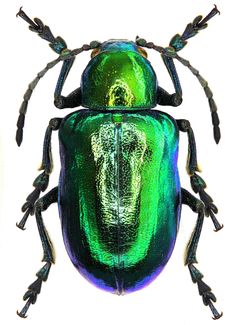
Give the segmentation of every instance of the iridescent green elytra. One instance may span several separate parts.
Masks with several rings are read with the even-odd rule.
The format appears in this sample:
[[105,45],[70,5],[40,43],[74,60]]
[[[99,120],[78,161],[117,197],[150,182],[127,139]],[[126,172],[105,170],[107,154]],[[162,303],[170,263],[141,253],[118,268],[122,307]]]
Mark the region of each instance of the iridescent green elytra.
[[180,190],[178,172],[176,167],[178,148],[178,133],[174,120],[166,114],[155,111],[142,111],[135,113],[96,112],[89,110],[80,110],[68,116],[64,121],[60,129],[60,144],[62,161],[62,168],[60,182],[60,199],[59,204],[64,240],[69,255],[76,268],[90,281],[96,285],[119,294],[139,289],[151,281],[160,273],[170,256],[175,242],[179,220],[180,200]]

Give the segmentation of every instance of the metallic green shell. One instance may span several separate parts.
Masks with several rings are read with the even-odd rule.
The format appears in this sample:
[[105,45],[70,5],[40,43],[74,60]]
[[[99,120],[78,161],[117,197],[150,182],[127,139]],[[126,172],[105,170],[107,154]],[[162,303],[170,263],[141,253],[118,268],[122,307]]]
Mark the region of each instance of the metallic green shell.
[[167,262],[173,250],[179,222],[180,208],[180,187],[177,167],[178,143],[178,132],[174,120],[165,113],[150,110],[133,113],[117,112],[104,113],[88,110],[74,112],[63,120],[59,133],[61,160],[62,165],[59,189],[59,207],[64,240],[67,251],[74,265],[87,279],[96,285],[112,292],[121,293],[137,290],[153,280],[161,271]]
[[88,64],[83,73],[81,83],[82,106],[98,110],[126,110],[124,109],[135,110],[145,108],[145,109],[155,107],[156,105],[157,82],[155,73],[149,61],[140,54],[137,47],[133,42],[121,40],[110,41],[103,43],[100,54],[94,57]]

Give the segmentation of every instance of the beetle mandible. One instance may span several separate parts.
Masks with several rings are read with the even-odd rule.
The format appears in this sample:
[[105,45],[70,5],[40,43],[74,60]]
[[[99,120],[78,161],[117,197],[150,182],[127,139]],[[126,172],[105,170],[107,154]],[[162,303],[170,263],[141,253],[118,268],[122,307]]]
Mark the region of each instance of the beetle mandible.
[[[138,37],[135,42],[124,40],[109,40],[102,43],[95,41],[71,51],[61,37],[54,37],[49,27],[37,18],[31,20],[21,8],[17,15],[29,23],[30,30],[49,42],[50,47],[60,56],[44,68],[29,85],[24,97],[17,124],[16,140],[19,147],[23,138],[23,129],[28,102],[39,80],[59,62],[63,63],[54,94],[55,106],[60,109],[81,106],[85,108],[74,112],[63,118],[55,118],[51,119],[46,130],[43,147],[42,172],[33,182],[34,190],[27,198],[22,208],[24,216],[17,226],[23,230],[29,215],[35,215],[43,250],[43,259],[44,265],[36,274],[37,280],[30,285],[24,296],[25,305],[18,315],[25,318],[30,305],[35,303],[43,282],[47,280],[51,265],[55,262],[52,250],[52,245],[42,219],[42,214],[53,202],[58,204],[65,246],[72,263],[83,276],[99,288],[118,294],[128,293],[140,289],[155,279],[167,263],[173,250],[179,225],[182,204],[188,205],[197,215],[197,222],[188,245],[185,263],[189,269],[192,280],[197,285],[204,304],[211,309],[214,319],[220,318],[222,314],[218,312],[213,303],[216,299],[209,286],[202,280],[203,275],[196,267],[196,252],[205,215],[210,216],[217,232],[223,227],[216,218],[217,209],[211,197],[205,192],[206,184],[199,175],[194,134],[189,121],[182,119],[177,120],[162,111],[151,109],[157,105],[179,106],[182,101],[182,90],[174,63],[175,58],[189,69],[199,81],[208,99],[212,117],[214,137],[217,144],[221,138],[216,104],[207,82],[191,64],[176,53],[185,47],[188,39],[207,27],[207,22],[219,12],[216,6],[205,18],[198,16],[187,26],[182,35],[176,34],[171,40],[168,47],[164,48]],[[61,95],[64,83],[76,57],[80,52],[92,50],[91,58],[82,75],[80,87],[66,97]],[[177,164],[179,136],[179,131],[188,133],[188,152],[187,169],[193,191],[199,195],[199,200],[180,185]],[[175,92],[170,94],[158,85],[156,76],[144,48],[153,49],[160,53],[166,67],[172,80]],[[46,190],[52,169],[51,140],[52,131],[59,131],[61,166],[59,185],[40,198],[40,194]]]

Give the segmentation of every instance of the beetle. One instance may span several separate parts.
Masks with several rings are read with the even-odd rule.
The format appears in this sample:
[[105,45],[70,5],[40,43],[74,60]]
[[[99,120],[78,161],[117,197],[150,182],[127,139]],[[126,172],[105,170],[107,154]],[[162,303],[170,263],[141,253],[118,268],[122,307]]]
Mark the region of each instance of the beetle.
[[[23,130],[28,103],[34,89],[41,78],[59,62],[63,62],[54,95],[54,105],[60,109],[81,106],[85,108],[75,111],[63,118],[52,118],[47,127],[44,140],[41,173],[33,182],[34,190],[27,198],[22,208],[23,219],[16,225],[23,230],[29,215],[35,215],[43,250],[43,267],[36,273],[37,279],[28,288],[23,298],[27,302],[18,315],[25,318],[30,305],[35,303],[43,282],[47,280],[51,266],[55,262],[51,242],[43,222],[42,214],[53,202],[58,204],[64,242],[68,254],[76,269],[89,281],[98,287],[118,295],[139,290],[154,280],[161,272],[171,256],[175,243],[179,225],[182,204],[188,205],[197,215],[197,222],[187,247],[185,262],[189,269],[192,280],[197,285],[204,304],[211,309],[214,319],[220,318],[223,314],[218,312],[213,303],[217,300],[210,287],[203,281],[203,275],[195,266],[197,248],[205,216],[210,216],[217,232],[223,227],[216,218],[217,209],[212,198],[205,192],[206,182],[199,176],[195,138],[190,122],[184,119],[177,120],[166,113],[158,110],[151,110],[158,105],[180,106],[182,99],[182,92],[180,82],[174,63],[175,58],[189,69],[199,81],[208,99],[213,123],[214,138],[217,144],[220,139],[219,117],[212,92],[207,82],[191,64],[176,53],[185,47],[188,39],[207,27],[207,22],[219,12],[216,5],[205,18],[198,16],[187,26],[182,35],[176,34],[171,40],[168,47],[164,48],[139,37],[134,42],[127,40],[109,40],[102,43],[95,41],[71,51],[61,37],[54,37],[49,27],[37,18],[31,20],[21,8],[17,15],[29,23],[30,30],[49,42],[50,47],[60,56],[48,64],[29,85],[24,97],[17,124],[16,140],[19,147],[23,139]],[[63,86],[77,54],[92,49],[91,58],[82,75],[80,87],[67,96],[62,96]],[[188,152],[187,169],[193,191],[200,196],[200,200],[181,186],[177,167],[179,132],[188,133]],[[175,92],[170,94],[159,86],[155,72],[148,60],[145,48],[154,50],[160,53],[174,85]],[[52,170],[51,137],[53,131],[59,131],[61,167],[59,185],[40,198],[48,186],[49,176]]]

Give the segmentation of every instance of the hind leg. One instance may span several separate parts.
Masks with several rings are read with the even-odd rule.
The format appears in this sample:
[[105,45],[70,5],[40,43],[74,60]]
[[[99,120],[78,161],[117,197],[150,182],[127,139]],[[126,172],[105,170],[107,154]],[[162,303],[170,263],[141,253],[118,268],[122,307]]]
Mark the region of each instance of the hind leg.
[[196,254],[197,249],[201,233],[204,219],[204,205],[201,201],[196,198],[186,190],[182,188],[182,204],[188,205],[192,210],[194,212],[198,214],[196,226],[195,227],[189,242],[187,248],[185,263],[185,265],[188,265],[190,273],[193,283],[197,283],[199,293],[203,300],[204,305],[209,306],[214,316],[213,319],[217,319],[221,317],[222,313],[220,314],[214,306],[212,302],[216,302],[216,297],[211,291],[211,289],[206,283],[202,281],[203,275],[194,265],[197,261]]
[[51,266],[51,264],[55,262],[53,254],[53,249],[51,241],[43,222],[42,216],[41,212],[46,210],[52,203],[56,203],[58,199],[58,187],[55,187],[49,192],[44,196],[37,201],[34,208],[37,225],[43,249],[43,257],[42,262],[45,262],[45,264],[36,274],[37,280],[32,283],[28,288],[27,292],[23,295],[23,300],[26,300],[26,304],[21,311],[16,313],[21,317],[26,318],[26,314],[31,304],[33,304],[36,302],[37,296],[40,293],[41,289],[42,282],[47,280]]

